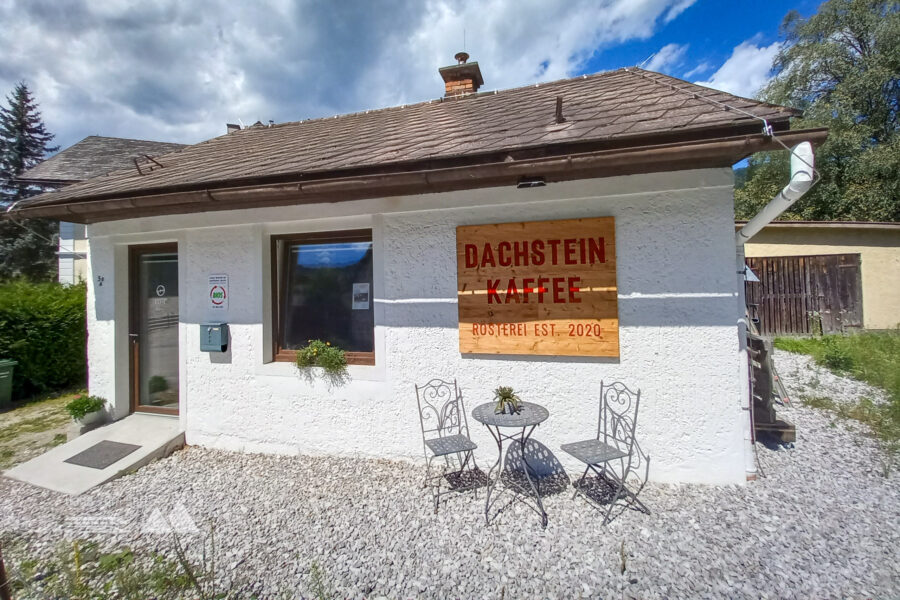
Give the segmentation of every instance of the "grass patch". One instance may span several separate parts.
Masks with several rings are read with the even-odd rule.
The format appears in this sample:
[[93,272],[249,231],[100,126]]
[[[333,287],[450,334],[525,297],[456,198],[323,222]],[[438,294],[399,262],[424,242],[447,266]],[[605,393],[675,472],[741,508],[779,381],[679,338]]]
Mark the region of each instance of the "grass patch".
[[845,336],[837,335],[809,338],[793,338],[779,337],[774,340],[775,347],[782,350],[810,355],[819,364],[839,374],[849,374],[858,379],[884,389],[888,394],[892,404],[900,408],[900,329],[887,332],[867,332]]
[[802,405],[813,408],[836,411],[837,405],[831,398],[822,396],[802,396],[800,399]]
[[64,406],[79,394],[70,392],[58,393],[18,405],[2,414],[0,421],[0,469],[6,469],[40,454],[67,441],[66,430],[72,420]]
[[782,350],[811,355],[816,363],[840,375],[847,375],[881,388],[887,392],[888,400],[887,404],[877,404],[866,398],[854,403],[836,403],[828,397],[808,397],[800,399],[804,405],[831,411],[842,417],[856,420],[866,424],[881,441],[886,455],[882,466],[885,476],[890,473],[893,464],[900,455],[900,329],[887,332],[867,332],[848,336],[836,335],[808,338],[791,338],[779,337],[774,340],[775,347]]
[[[186,543],[174,533],[166,544],[175,554],[154,550],[141,550],[124,547],[103,550],[96,541],[78,539],[60,541],[53,553],[37,557],[29,554],[25,541],[20,538],[1,538],[7,571],[13,598],[62,598],[74,600],[174,600],[259,600],[259,596],[240,591],[250,580],[241,573],[230,573],[231,583],[227,588],[217,576],[225,571],[215,565],[216,548],[214,534],[211,528],[209,536],[191,541],[194,546],[199,545],[199,557],[189,558],[186,552]],[[310,570],[312,597],[316,600],[329,600],[335,597],[323,569],[314,561]],[[283,588],[278,598],[300,597]]]
[[9,577],[14,596],[91,599],[96,600],[197,597],[205,599],[212,596],[194,595],[191,581],[184,569],[175,561],[153,552],[139,560],[131,550],[127,548],[109,553],[100,552],[97,543],[77,540],[70,543],[61,543],[52,557],[44,559],[26,558],[8,561]]

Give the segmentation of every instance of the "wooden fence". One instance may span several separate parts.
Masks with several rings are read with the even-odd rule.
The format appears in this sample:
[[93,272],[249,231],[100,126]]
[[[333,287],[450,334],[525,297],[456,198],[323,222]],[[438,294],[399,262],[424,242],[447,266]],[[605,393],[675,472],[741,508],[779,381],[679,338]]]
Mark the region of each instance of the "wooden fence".
[[751,316],[759,318],[759,330],[764,335],[786,334],[797,335],[815,333],[820,320],[822,333],[842,332],[854,328],[861,328],[863,323],[860,258],[858,254],[747,258],[747,264],[761,281],[745,284],[747,302]]

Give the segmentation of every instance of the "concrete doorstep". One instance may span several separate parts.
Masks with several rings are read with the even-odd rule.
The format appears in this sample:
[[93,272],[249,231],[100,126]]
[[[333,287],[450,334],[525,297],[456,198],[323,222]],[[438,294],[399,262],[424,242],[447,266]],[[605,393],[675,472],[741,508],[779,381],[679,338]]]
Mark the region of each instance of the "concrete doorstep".
[[[3,472],[5,477],[70,495],[78,495],[147,464],[154,459],[166,456],[184,445],[184,433],[180,431],[179,419],[175,417],[135,413],[121,420],[90,431],[41,455]],[[104,441],[138,446],[138,448],[102,469],[78,465],[66,461]]]

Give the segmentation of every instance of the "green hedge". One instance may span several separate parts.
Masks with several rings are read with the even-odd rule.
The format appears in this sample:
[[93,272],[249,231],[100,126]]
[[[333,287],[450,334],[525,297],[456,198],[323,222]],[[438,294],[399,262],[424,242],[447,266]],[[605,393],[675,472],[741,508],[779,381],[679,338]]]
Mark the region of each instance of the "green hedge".
[[86,288],[84,284],[69,286],[52,283],[40,284],[13,282],[0,285],[0,359],[12,359],[20,363],[15,367],[13,382],[13,399],[22,399],[44,392],[76,385],[84,386],[86,371]]

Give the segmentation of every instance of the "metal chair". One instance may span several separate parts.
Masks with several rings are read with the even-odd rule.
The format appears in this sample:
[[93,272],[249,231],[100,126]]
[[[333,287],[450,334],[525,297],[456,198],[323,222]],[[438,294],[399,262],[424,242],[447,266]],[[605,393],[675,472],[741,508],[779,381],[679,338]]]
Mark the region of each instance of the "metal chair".
[[[640,397],[640,391],[633,392],[620,382],[606,385],[601,381],[600,406],[597,438],[562,445],[561,449],[587,465],[582,477],[573,484],[575,491],[573,498],[580,493],[590,503],[600,508],[609,501],[603,525],[610,521],[613,507],[621,496],[627,501],[626,506],[633,506],[649,515],[649,509],[636,498],[646,482],[649,471],[649,456],[643,454],[635,438],[635,434]],[[630,475],[637,477],[639,486],[635,492],[625,486]],[[597,475],[596,486],[592,486],[586,478],[591,470]],[[609,489],[605,491],[598,489],[601,485]],[[643,479],[640,478],[639,470],[643,470]],[[610,497],[608,491],[615,491]]]
[[[475,489],[482,486],[484,477],[477,465],[472,452],[478,447],[470,438],[466,415],[457,383],[438,379],[433,379],[424,385],[415,385],[426,461],[426,476],[422,487],[430,487],[434,500],[434,509],[437,514],[441,495]],[[432,462],[442,459],[444,463],[439,474],[432,475]],[[449,483],[449,490],[442,491],[444,479]],[[473,468],[466,472],[466,468],[471,460]]]

